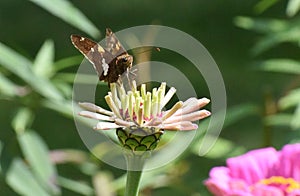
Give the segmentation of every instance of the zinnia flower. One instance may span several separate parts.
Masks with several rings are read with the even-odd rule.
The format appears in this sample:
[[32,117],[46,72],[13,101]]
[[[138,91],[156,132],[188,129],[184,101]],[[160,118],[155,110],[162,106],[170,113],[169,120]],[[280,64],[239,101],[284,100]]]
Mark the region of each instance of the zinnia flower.
[[134,81],[133,81],[131,91],[125,91],[124,86],[113,82],[110,87],[111,91],[104,97],[111,111],[106,110],[91,103],[80,103],[80,106],[86,110],[79,113],[82,116],[99,120],[94,129],[99,130],[104,130],[117,129],[117,135],[121,144],[125,147],[133,151],[140,151],[153,150],[156,146],[164,130],[194,130],[198,128],[197,124],[193,123],[193,122],[204,118],[210,115],[210,112],[206,110],[198,110],[210,102],[210,100],[206,98],[199,99],[195,98],[190,98],[184,102],[180,101],[175,104],[170,110],[163,111],[163,109],[176,92],[176,88],[171,87],[166,94],[166,83],[161,83],[160,88],[153,88],[151,92],[146,92],[146,85],[142,84],[139,91]]
[[289,144],[284,146],[281,151],[277,151],[272,147],[254,150],[250,151],[243,155],[236,157],[227,159],[227,167],[215,167],[210,172],[210,178],[204,182],[210,192],[217,196],[300,196],[300,144]]

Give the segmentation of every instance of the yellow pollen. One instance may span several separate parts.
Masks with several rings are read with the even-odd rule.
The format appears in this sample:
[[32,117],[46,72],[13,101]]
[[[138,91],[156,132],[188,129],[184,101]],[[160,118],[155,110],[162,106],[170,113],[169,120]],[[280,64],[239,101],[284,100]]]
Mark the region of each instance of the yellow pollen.
[[273,176],[267,179],[260,180],[259,183],[266,185],[282,185],[286,186],[285,192],[286,191],[288,193],[292,192],[293,190],[300,189],[300,182],[295,181],[293,178],[285,178],[281,176]]

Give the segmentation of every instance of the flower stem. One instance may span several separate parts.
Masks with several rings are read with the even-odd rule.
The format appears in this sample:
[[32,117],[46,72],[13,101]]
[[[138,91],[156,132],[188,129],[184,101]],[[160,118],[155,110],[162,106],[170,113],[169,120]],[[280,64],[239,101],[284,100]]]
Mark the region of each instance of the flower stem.
[[129,154],[125,155],[127,160],[127,178],[125,192],[125,196],[138,196],[139,191],[139,187],[142,174],[143,170],[144,161],[145,157],[142,155],[127,155]]

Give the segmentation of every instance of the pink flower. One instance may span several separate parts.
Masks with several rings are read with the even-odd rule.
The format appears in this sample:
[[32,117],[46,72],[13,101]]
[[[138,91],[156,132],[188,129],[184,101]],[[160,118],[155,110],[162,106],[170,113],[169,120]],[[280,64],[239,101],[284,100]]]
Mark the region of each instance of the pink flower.
[[210,172],[210,178],[204,182],[210,192],[217,196],[300,196],[300,143],[298,144],[291,144],[285,145],[281,151],[276,151],[273,147],[259,149],[250,151],[243,155],[236,157],[227,159],[227,167],[215,167]]

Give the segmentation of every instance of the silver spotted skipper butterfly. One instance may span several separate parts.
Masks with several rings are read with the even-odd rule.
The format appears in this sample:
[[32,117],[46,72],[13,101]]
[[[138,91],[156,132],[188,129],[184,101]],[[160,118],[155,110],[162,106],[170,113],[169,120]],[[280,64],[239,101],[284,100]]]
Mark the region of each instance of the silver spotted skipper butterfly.
[[108,86],[111,83],[117,82],[119,78],[125,71],[129,71],[132,66],[133,61],[133,57],[128,54],[114,34],[108,27],[106,30],[106,49],[96,42],[84,37],[77,35],[71,35],[71,40],[73,44],[89,61],[94,67],[100,79],[98,80],[108,82]]

